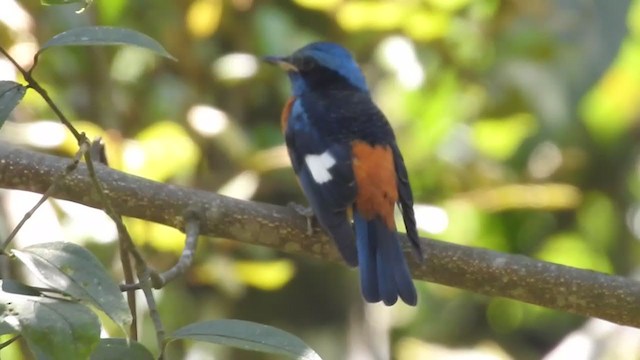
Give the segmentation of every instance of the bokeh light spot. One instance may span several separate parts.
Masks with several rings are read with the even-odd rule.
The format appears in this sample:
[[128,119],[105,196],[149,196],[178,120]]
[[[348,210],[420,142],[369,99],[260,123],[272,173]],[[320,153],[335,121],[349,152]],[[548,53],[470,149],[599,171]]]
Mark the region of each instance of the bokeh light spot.
[[191,127],[201,135],[207,137],[212,137],[218,135],[226,129],[229,121],[225,112],[211,106],[205,105],[195,105],[188,110],[187,117],[187,121]]

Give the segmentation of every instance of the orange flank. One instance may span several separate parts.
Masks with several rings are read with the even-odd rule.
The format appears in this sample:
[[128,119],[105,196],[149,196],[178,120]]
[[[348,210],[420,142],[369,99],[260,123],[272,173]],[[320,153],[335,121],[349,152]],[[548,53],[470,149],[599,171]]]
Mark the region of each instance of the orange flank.
[[385,145],[371,145],[363,141],[356,140],[352,142],[353,167],[357,190],[356,203],[356,208],[365,219],[370,220],[376,217],[380,217],[385,223],[389,229],[395,230],[394,208],[398,198],[398,193],[396,183],[396,175],[392,151],[390,147]]
[[289,98],[284,107],[281,114],[281,129],[283,133],[285,133],[287,126],[292,107],[293,104],[295,100],[295,96],[293,96]]

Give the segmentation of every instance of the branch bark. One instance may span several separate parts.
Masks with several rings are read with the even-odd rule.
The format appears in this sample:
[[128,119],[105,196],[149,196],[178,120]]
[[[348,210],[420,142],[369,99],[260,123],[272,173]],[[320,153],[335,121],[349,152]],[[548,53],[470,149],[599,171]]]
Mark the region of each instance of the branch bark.
[[[426,259],[421,264],[408,257],[414,278],[463,289],[490,296],[499,296],[586,316],[602,318],[619,324],[640,327],[640,283],[631,279],[539,261],[524,256],[501,253],[489,250],[464,246],[422,238]],[[123,215],[165,224],[180,229],[184,226],[183,215],[187,209],[200,209],[203,221],[201,235],[228,238],[247,243],[267,246],[291,254],[309,256],[319,259],[342,262],[330,239],[319,229],[308,236],[306,219],[288,207],[238,200],[207,192],[159,183],[113,170],[100,164],[95,164],[97,175],[117,212]],[[69,163],[69,159],[38,153],[0,142],[0,187],[44,193],[55,177],[62,172]],[[81,164],[66,180],[57,186],[53,196],[93,207],[101,207],[101,202],[90,181],[85,164]]]

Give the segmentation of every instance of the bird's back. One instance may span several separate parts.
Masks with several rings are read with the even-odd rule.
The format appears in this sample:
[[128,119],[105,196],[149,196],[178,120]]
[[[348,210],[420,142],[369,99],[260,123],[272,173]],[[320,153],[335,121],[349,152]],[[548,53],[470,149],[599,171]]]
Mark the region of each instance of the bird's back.
[[348,143],[355,139],[365,141],[371,144],[386,145],[396,141],[393,132],[385,116],[373,102],[368,93],[349,90],[337,90],[333,91],[310,91],[301,95],[299,100],[311,126],[327,141],[337,143]]

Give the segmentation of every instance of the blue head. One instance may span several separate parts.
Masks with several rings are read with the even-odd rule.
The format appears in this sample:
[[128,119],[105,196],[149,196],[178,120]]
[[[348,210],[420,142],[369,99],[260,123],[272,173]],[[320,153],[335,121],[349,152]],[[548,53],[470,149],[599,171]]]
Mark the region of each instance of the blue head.
[[338,44],[327,42],[314,42],[296,51],[290,56],[281,57],[271,56],[265,57],[266,61],[278,65],[286,71],[291,81],[294,95],[299,95],[307,90],[318,91],[337,89],[347,89],[368,92],[366,81],[356,62],[348,51]]

